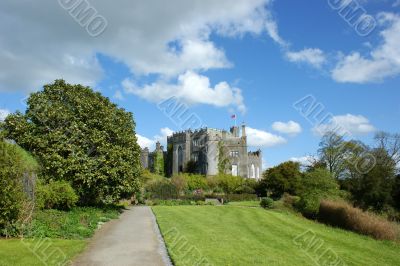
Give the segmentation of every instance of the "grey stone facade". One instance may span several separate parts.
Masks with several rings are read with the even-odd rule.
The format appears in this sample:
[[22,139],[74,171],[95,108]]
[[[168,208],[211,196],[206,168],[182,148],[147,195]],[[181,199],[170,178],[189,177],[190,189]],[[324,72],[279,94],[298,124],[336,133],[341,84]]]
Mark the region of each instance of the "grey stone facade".
[[[189,161],[195,164],[195,172],[206,175],[214,175],[218,174],[219,151],[223,151],[224,160],[226,160],[225,172],[232,175],[258,179],[261,178],[262,170],[262,157],[261,150],[252,152],[248,152],[246,129],[243,124],[240,132],[239,127],[231,127],[230,131],[208,128],[204,128],[193,131],[189,130],[178,132],[167,138],[167,141],[170,152],[163,152],[165,162],[168,155],[170,163],[166,164],[166,172],[173,175],[185,171]],[[142,149],[141,160],[143,168],[152,169],[154,163],[152,159],[155,152],[163,151],[163,147],[158,143],[156,149],[153,153],[147,148]]]
[[239,127],[231,127],[230,131],[220,130],[209,128],[203,128],[195,131],[189,130],[175,133],[167,139],[168,145],[172,150],[172,174],[176,174],[184,171],[189,161],[195,162],[196,168],[196,172],[206,175],[214,175],[218,174],[219,151],[222,150],[227,163],[225,170],[226,173],[241,176],[247,178],[253,178],[257,179],[261,178],[262,168],[262,155],[260,150],[253,152],[248,152],[247,139],[245,127],[243,124],[240,135]]

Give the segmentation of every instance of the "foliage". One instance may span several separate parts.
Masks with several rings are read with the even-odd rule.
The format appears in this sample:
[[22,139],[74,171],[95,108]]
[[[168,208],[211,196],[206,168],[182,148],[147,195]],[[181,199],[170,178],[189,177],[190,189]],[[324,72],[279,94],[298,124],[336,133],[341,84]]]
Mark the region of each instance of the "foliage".
[[165,179],[155,180],[146,185],[146,191],[150,193],[150,198],[165,199],[175,199],[179,197],[179,192],[176,186],[172,183],[170,179],[163,178]]
[[274,203],[273,199],[266,197],[267,198],[262,198],[260,202],[260,206],[265,209],[272,209],[274,207]]
[[371,213],[364,212],[360,209],[356,208],[345,202],[331,201],[324,200],[322,201],[319,209],[318,220],[327,224],[356,232],[362,234],[369,235],[377,239],[383,240],[394,240],[398,239],[398,233],[396,226],[392,223]]
[[399,211],[400,209],[400,173],[398,176],[397,174],[393,187],[392,194],[394,205]]
[[258,199],[257,195],[253,194],[227,194],[223,196],[224,202],[241,201],[251,201],[256,200]]
[[347,144],[344,140],[342,136],[339,135],[334,132],[328,132],[323,136],[321,141],[319,145],[320,147],[318,151],[322,161],[327,165],[329,171],[335,178],[339,178],[345,169],[346,164],[346,160]]
[[43,184],[39,182],[36,187],[35,195],[36,207],[39,209],[49,209],[68,210],[75,206],[78,200],[78,197],[73,189],[69,183],[65,181],[52,181],[47,184]]
[[357,178],[351,179],[350,191],[352,194],[352,198],[357,205],[364,209],[372,208],[377,211],[382,210],[393,203],[392,195],[395,182],[395,163],[393,159],[392,160],[385,149],[377,148],[370,151],[370,153],[375,157],[375,163],[370,171],[363,174],[359,174]]
[[229,159],[226,155],[227,153],[224,146],[224,142],[223,141],[219,141],[218,144],[218,173],[221,174],[225,174],[228,168],[229,163]]
[[329,198],[336,197],[339,195],[339,187],[336,181],[328,170],[324,169],[317,169],[312,172],[306,172],[302,181],[303,185],[299,193],[300,199],[296,204],[296,206],[303,215],[309,218],[315,218],[318,213],[319,208],[321,200]]
[[180,194],[184,193],[188,188],[188,182],[184,175],[180,174],[179,175],[175,175],[171,178],[171,182],[177,189],[179,193]]
[[18,112],[7,117],[3,126],[5,130],[7,138],[15,140],[20,146],[31,152],[39,161],[42,167],[42,176],[46,181],[55,180],[65,180],[70,182],[80,197],[81,204],[95,204],[102,202],[118,200],[122,194],[135,192],[139,187],[138,177],[140,173],[140,151],[134,131],[135,125],[132,114],[118,107],[100,94],[87,87],[67,84],[62,80],[56,80],[53,84],[45,85],[42,91],[31,94],[28,100],[28,107],[24,115]]
[[207,189],[208,185],[207,184],[207,180],[205,177],[205,176],[197,174],[181,174],[186,180],[187,182],[188,188],[191,192],[192,191],[200,189]]
[[42,238],[45,237],[71,239],[79,239],[88,238],[92,236],[100,223],[106,222],[112,219],[118,218],[121,208],[110,206],[103,208],[84,207],[78,208],[74,208],[67,212],[56,210],[47,210],[37,211],[29,228],[26,233],[26,237]]
[[164,176],[165,172],[164,171],[164,158],[163,151],[156,151],[153,155],[152,154],[153,158],[154,163],[152,167],[153,172],[158,175]]
[[[380,241],[340,229],[334,228],[299,217],[289,212],[278,210],[264,210],[260,208],[226,206],[156,206],[152,207],[170,255],[174,265],[178,266],[200,264],[205,265],[209,264],[218,265],[300,265],[312,265],[314,259],[324,264],[339,265],[400,265],[399,244],[386,241]],[[185,245],[177,245],[177,240],[185,237]],[[333,253],[329,251],[334,251],[338,256],[320,256]],[[333,257],[333,261],[328,259]]]
[[213,182],[219,187],[227,194],[232,194],[236,193],[238,189],[242,187],[245,183],[243,178],[239,176],[235,176],[227,174],[219,174],[213,178],[208,179],[212,181],[209,182]]
[[0,233],[4,228],[11,229],[18,220],[22,218],[24,206],[28,200],[27,195],[24,191],[23,182],[24,176],[37,170],[37,165],[33,158],[28,155],[25,151],[16,145],[10,144],[0,140],[0,229]]
[[300,164],[297,162],[290,161],[279,164],[278,166],[270,168],[264,172],[263,177],[262,184],[264,184],[264,188],[271,193],[271,197],[275,198],[279,198],[286,192],[290,194],[296,195],[301,185],[302,174],[300,171]]

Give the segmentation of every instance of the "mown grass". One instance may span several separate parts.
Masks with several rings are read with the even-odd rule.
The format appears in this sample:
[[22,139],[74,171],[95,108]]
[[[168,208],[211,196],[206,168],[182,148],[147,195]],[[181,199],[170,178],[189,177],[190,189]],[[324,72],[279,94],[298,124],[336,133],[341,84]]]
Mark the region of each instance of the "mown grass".
[[251,207],[260,207],[260,201],[237,201],[233,202],[229,202],[228,205],[230,206],[234,206]]
[[46,237],[53,238],[76,239],[82,239],[91,237],[94,233],[98,226],[99,222],[106,222],[112,219],[118,218],[120,213],[120,209],[116,207],[110,208],[94,208],[87,207],[83,208],[74,208],[69,211],[47,210],[39,211],[34,214],[34,217],[32,222],[26,233],[26,237]]
[[31,266],[40,265],[67,265],[70,260],[78,254],[86,247],[86,240],[71,240],[49,239],[27,239],[23,240],[15,239],[10,240],[0,239],[0,266],[18,266],[33,265]]
[[327,260],[343,263],[338,265],[400,265],[400,244],[387,241],[379,241],[347,231],[326,226],[297,216],[289,212],[276,210],[266,210],[259,208],[251,208],[232,206],[152,206],[167,246],[168,250],[175,265],[194,265],[203,259],[203,263],[208,262],[213,265],[313,265],[316,259],[318,265],[325,265],[322,260]]

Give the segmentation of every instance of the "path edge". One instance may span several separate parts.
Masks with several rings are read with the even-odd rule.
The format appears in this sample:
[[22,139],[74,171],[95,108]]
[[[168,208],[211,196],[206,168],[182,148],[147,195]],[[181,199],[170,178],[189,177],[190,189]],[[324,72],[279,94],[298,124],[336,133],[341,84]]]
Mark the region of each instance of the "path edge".
[[166,266],[174,266],[170,257],[170,255],[167,248],[166,247],[165,241],[161,233],[161,231],[156,217],[151,206],[147,206],[150,208],[152,216],[153,223],[153,227],[155,232],[156,233],[159,244],[159,248],[158,249],[163,261]]

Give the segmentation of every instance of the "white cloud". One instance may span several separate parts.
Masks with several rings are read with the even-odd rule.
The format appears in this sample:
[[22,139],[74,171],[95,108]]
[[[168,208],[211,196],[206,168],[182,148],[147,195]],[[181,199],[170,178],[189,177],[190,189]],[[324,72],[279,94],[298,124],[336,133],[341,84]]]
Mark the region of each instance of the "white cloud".
[[284,122],[277,121],[272,124],[273,131],[274,130],[278,132],[294,136],[300,133],[301,133],[302,129],[300,125],[296,122],[292,121]]
[[174,131],[167,127],[165,127],[160,129],[160,134],[156,135],[152,138],[151,139],[146,137],[139,134],[136,134],[136,135],[138,139],[138,143],[139,145],[142,149],[146,147],[149,148],[150,151],[153,151],[155,149],[155,145],[158,140],[161,144],[161,145],[166,146],[167,144],[167,137],[172,135]]
[[179,76],[176,84],[172,84],[164,81],[158,81],[149,85],[146,85],[141,88],[136,86],[133,80],[124,80],[122,85],[127,93],[131,93],[152,102],[159,102],[173,96],[188,104],[207,104],[219,107],[226,107],[233,106],[243,113],[246,109],[241,91],[239,88],[231,87],[227,82],[221,82],[212,87],[211,88],[209,78],[188,70],[187,72]]
[[0,109],[0,122],[4,121],[6,117],[10,114],[10,111],[6,109]]
[[400,5],[400,0],[396,0],[392,5],[392,7],[399,7]]
[[311,163],[314,159],[314,157],[310,156],[304,156],[300,157],[292,157],[288,160],[290,161],[297,162],[304,166],[312,165],[311,164]]
[[262,130],[256,129],[250,127],[246,127],[247,143],[249,146],[254,147],[270,147],[287,143],[286,139],[282,137]]
[[283,38],[279,35],[278,30],[277,22],[272,19],[265,21],[265,26],[268,34],[275,42],[284,47],[288,46],[288,44],[285,40],[281,39]]
[[400,16],[393,13],[380,13],[378,22],[382,26],[386,26],[386,28],[379,33],[382,38],[382,43],[370,52],[369,56],[364,56],[357,52],[353,52],[348,55],[342,57],[332,72],[332,77],[335,81],[342,82],[363,83],[381,81],[385,78],[392,77],[400,74]]
[[299,63],[305,63],[310,65],[316,68],[320,68],[326,61],[326,57],[323,51],[317,48],[307,48],[300,51],[295,52],[291,51],[287,51],[286,54],[287,59],[292,62]]
[[163,77],[173,78],[189,70],[196,72],[219,68],[231,67],[232,63],[227,59],[223,48],[217,46],[210,38],[211,34],[229,37],[237,37],[247,33],[258,34],[268,31],[266,24],[273,22],[268,9],[272,0],[218,0],[199,0],[187,1],[173,0],[167,1],[161,0],[139,1],[122,0],[116,5],[110,1],[102,0],[90,2],[95,8],[109,23],[103,34],[92,38],[57,1],[50,0],[36,1],[32,0],[24,1],[5,0],[0,2],[0,15],[2,19],[0,26],[0,35],[3,39],[0,43],[0,66],[2,70],[0,77],[0,90],[20,90],[25,91],[34,89],[57,78],[64,78],[70,82],[94,85],[103,77],[102,69],[95,54],[102,53],[128,66],[133,75],[159,74]]
[[149,149],[153,148],[154,149],[155,142],[153,141],[155,140],[152,140],[139,134],[136,134],[137,140],[139,145],[142,149],[146,147],[151,148]]
[[349,135],[347,134],[355,135],[359,135],[366,134],[376,131],[375,127],[370,123],[368,119],[361,115],[345,114],[347,115],[342,115],[334,116],[326,123],[317,126],[312,129],[316,134],[321,135],[331,131],[335,132],[340,135]]

